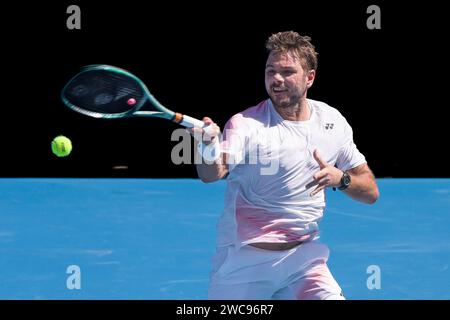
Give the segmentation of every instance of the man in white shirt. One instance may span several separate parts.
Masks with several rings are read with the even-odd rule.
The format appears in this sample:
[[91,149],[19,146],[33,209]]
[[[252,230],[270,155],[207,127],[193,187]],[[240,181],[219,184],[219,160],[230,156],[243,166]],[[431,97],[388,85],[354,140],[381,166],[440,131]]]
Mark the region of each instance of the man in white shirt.
[[[352,129],[343,116],[335,109],[324,103],[306,98],[307,92],[314,82],[317,66],[317,54],[309,38],[291,31],[273,34],[265,44],[269,52],[265,72],[265,85],[270,98],[232,117],[227,123],[221,136],[219,127],[208,117],[203,120],[214,127],[213,134],[209,136],[204,135],[196,148],[206,160],[196,166],[201,181],[212,182],[227,177],[227,187],[224,211],[218,223],[217,251],[214,258],[208,294],[210,299],[343,299],[342,291],[331,274],[326,264],[329,252],[327,246],[318,241],[319,225],[325,206],[324,189],[328,187],[338,188],[353,199],[370,204],[377,200],[379,193],[374,176],[353,141]],[[220,151],[214,161],[204,155],[212,148]],[[202,129],[195,129],[191,131],[197,138]]]

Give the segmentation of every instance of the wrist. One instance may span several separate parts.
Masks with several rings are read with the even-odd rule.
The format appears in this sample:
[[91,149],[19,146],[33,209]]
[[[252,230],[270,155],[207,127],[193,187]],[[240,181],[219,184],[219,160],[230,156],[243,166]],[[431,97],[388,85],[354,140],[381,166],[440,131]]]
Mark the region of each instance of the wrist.
[[344,171],[340,181],[340,186],[339,184],[338,190],[340,190],[342,191],[346,189],[350,186],[351,182],[351,177],[348,171]]
[[201,155],[204,160],[208,162],[212,162],[218,159],[221,153],[219,139],[218,140],[216,136],[212,141],[208,143],[203,142],[198,142],[196,147],[199,154]]

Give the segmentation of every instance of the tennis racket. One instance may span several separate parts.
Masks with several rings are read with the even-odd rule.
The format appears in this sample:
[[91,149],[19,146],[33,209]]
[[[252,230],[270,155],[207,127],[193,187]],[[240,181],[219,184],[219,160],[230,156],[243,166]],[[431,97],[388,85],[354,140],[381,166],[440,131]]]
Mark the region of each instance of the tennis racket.
[[[166,119],[190,128],[194,127],[203,128],[206,134],[211,133],[212,127],[211,125],[206,126],[204,122],[180,113],[169,110],[156,100],[142,81],[134,75],[123,69],[107,65],[91,65],[85,67],[66,84],[62,91],[61,96],[62,100],[66,106],[77,112],[91,117],[108,119],[132,117],[154,117]],[[147,110],[140,110],[144,105],[148,106]]]

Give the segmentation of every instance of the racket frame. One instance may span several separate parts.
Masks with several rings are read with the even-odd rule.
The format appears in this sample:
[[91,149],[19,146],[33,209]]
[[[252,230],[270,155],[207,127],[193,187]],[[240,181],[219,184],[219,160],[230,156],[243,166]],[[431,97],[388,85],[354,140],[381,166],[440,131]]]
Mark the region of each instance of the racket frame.
[[[87,65],[76,75],[70,79],[68,83],[64,87],[61,93],[61,98],[65,105],[76,112],[95,118],[112,119],[132,117],[136,116],[141,117],[155,117],[167,119],[186,127],[196,127],[203,128],[207,131],[212,130],[211,126],[206,126],[203,121],[170,110],[165,107],[152,95],[144,83],[137,77],[131,73],[123,69],[114,66],[102,64]],[[116,73],[133,79],[140,86],[144,93],[145,98],[128,111],[120,113],[103,113],[86,110],[71,103],[65,96],[66,89],[79,75],[91,71],[104,71]],[[149,101],[158,111],[153,111],[139,110]]]

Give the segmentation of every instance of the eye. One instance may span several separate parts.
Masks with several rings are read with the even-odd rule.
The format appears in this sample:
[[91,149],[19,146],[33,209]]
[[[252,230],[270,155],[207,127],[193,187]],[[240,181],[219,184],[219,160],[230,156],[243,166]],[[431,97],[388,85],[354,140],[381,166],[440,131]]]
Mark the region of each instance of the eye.
[[289,76],[295,74],[295,71],[291,70],[287,70],[282,72],[283,76]]

